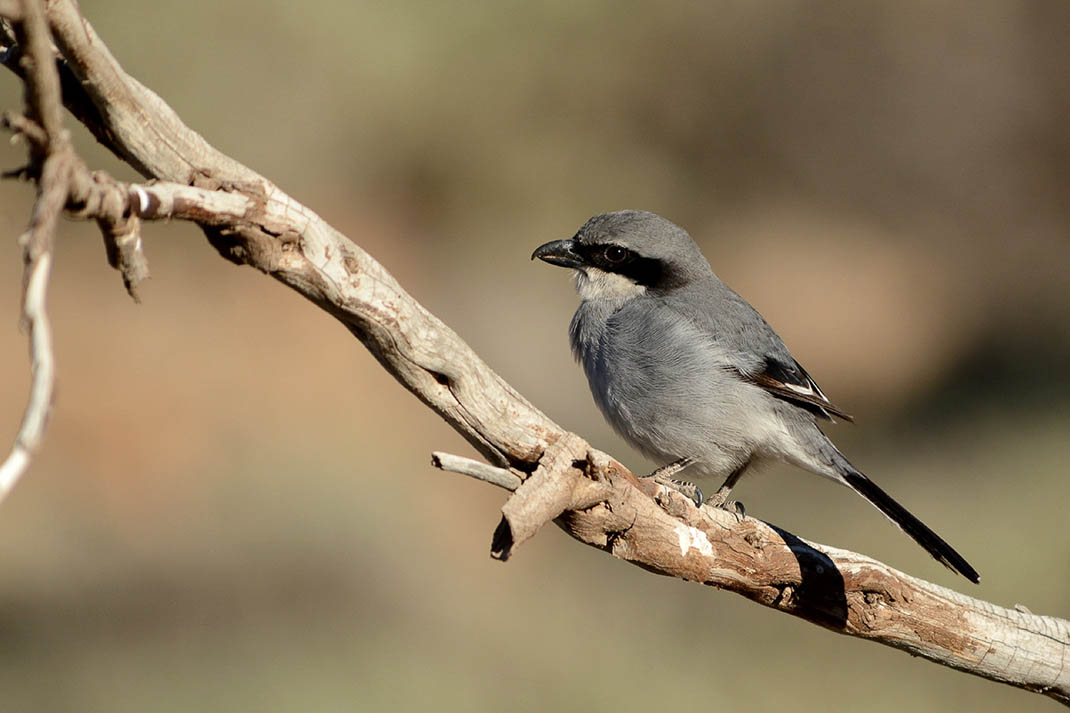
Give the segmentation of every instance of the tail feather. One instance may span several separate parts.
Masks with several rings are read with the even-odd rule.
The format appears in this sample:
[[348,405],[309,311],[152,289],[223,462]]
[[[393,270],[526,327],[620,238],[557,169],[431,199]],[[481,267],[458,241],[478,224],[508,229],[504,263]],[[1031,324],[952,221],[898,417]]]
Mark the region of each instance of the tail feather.
[[896,525],[927,551],[938,561],[975,583],[979,583],[979,576],[975,569],[945,541],[863,474],[852,469],[842,474],[845,482],[853,489],[878,509]]

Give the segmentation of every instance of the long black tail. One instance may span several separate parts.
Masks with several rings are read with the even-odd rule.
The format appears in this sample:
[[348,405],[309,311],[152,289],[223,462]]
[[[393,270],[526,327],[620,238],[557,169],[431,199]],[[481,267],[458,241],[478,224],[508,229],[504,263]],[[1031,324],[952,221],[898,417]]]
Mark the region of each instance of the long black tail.
[[864,475],[853,470],[842,473],[846,483],[853,489],[877,508],[895,524],[940,562],[975,583],[979,583],[979,576],[975,569],[945,541]]

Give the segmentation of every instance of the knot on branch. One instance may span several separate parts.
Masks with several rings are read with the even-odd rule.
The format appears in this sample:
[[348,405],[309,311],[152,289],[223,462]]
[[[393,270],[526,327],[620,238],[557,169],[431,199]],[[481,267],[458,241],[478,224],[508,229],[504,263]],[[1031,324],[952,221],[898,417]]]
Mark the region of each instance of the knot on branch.
[[548,447],[540,459],[538,467],[518,488],[502,508],[502,518],[494,534],[491,549],[491,556],[502,561],[507,560],[518,546],[533,536],[545,524],[554,520],[567,511],[588,509],[605,500],[611,491],[611,486],[600,478],[601,469],[594,467],[587,442],[575,434],[566,433]]
[[[2,118],[3,126],[17,135],[23,136],[31,146],[31,164],[8,175],[36,179],[43,189],[41,162],[35,157],[43,152],[61,165],[63,195],[57,196],[70,217],[79,220],[95,219],[101,231],[109,264],[120,272],[127,291],[138,302],[136,286],[149,276],[148,264],[142,248],[141,222],[138,216],[138,205],[145,202],[143,189],[120,182],[103,171],[91,171],[75,152],[67,139],[65,130],[58,139],[51,138],[41,125],[25,115],[8,112]],[[54,187],[61,184],[53,181]]]
[[144,203],[144,192],[138,186],[128,186],[102,171],[89,172],[84,166],[72,172],[67,211],[76,219],[94,219],[102,233],[109,265],[120,272],[125,288],[135,301],[140,301],[136,291],[137,284],[150,276],[148,265],[143,249],[141,234],[141,225],[135,200]]

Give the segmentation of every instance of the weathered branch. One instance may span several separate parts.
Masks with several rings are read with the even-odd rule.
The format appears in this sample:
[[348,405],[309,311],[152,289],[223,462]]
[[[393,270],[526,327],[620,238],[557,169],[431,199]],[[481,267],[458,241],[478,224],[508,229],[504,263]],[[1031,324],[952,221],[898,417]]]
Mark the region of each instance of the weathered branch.
[[0,500],[5,498],[26,469],[41,443],[51,403],[54,384],[54,360],[51,342],[51,333],[45,305],[48,284],[51,272],[51,252],[44,252],[27,269],[28,278],[23,300],[23,318],[29,330],[32,380],[30,394],[21,425],[9,454],[0,467]]
[[22,422],[9,455],[0,466],[0,501],[7,495],[24,472],[41,443],[53,397],[55,377],[51,330],[46,307],[47,291],[50,279],[55,228],[69,192],[68,163],[72,155],[63,125],[59,82],[52,57],[49,30],[42,8],[33,0],[24,0],[18,8],[8,2],[3,8],[14,23],[15,37],[26,50],[19,63],[25,66],[26,103],[29,121],[36,120],[41,127],[35,135],[38,141],[32,144],[29,172],[37,177],[37,192],[28,230],[21,237],[24,267],[22,319],[30,337],[31,379],[30,393]]
[[1070,705],[1070,622],[1000,607],[911,577],[862,555],[807,542],[767,523],[717,510],[695,508],[687,499],[646,479],[638,480],[621,465],[555,424],[494,373],[456,334],[412,298],[381,265],[311,211],[259,175],[215,150],[185,125],[161,99],[124,72],[70,0],[52,0],[47,12],[57,47],[94,110],[77,114],[96,135],[148,178],[171,182],[124,188],[127,210],[142,218],[165,214],[199,223],[215,248],[231,261],[255,267],[287,285],[339,319],[401,383],[446,420],[490,461],[491,466],[436,453],[436,465],[517,491],[506,505],[492,547],[503,559],[550,519],[577,539],[654,572],[713,585],[844,634],[870,639],[957,669],[1041,693]]
[[[136,286],[150,275],[140,235],[140,223],[137,206],[147,200],[144,189],[115,180],[103,172],[91,172],[66,141],[58,143],[52,141],[47,131],[28,116],[5,112],[0,122],[3,126],[29,142],[32,154],[62,155],[64,190],[58,196],[60,210],[66,208],[71,217],[79,219],[95,219],[102,233],[109,264],[120,272],[127,291],[137,301]],[[38,173],[32,160],[31,165],[15,174],[31,177]]]
[[523,481],[521,477],[507,469],[493,466],[468,458],[442,452],[432,452],[432,463],[434,467],[450,472],[460,473],[497,486],[509,491],[515,491]]

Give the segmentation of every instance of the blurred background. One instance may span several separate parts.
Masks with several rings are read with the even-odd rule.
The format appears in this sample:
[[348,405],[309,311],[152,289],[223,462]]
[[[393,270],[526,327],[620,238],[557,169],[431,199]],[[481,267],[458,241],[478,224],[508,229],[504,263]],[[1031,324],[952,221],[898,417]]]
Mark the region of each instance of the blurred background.
[[[858,426],[829,426],[852,459],[963,553],[983,576],[978,588],[950,574],[849,491],[785,467],[746,479],[735,493],[754,514],[810,539],[867,553],[911,573],[1006,606],[1070,617],[1070,546],[1064,508],[1070,494],[1070,143],[1066,40],[1070,5],[1056,2],[665,2],[348,2],[83,0],[83,10],[120,61],[217,147],[262,172],[367,249],[540,409],[638,470],[651,468],[604,425],[569,354],[565,329],[577,300],[565,271],[528,261],[537,244],[571,235],[590,214],[624,208],[649,208],[689,228],[720,276],[762,311],[833,400],[857,416]],[[332,319],[270,279],[222,260],[188,224],[145,226],[152,276],[136,306],[108,267],[95,226],[66,222],[59,236],[51,304],[59,371],[58,394],[43,454],[0,511],[0,706],[5,711],[618,711],[682,706],[743,711],[1015,711],[1051,709],[1051,702],[773,613],[730,594],[649,574],[546,530],[505,566],[487,556],[503,492],[429,467],[430,450],[472,453],[464,442],[402,388]],[[25,337],[17,329],[20,265],[14,239],[27,223],[33,189],[10,181],[0,186],[0,227],[9,247],[0,261],[0,435],[14,435],[29,387]],[[70,121],[91,165],[136,178]],[[3,106],[20,107],[21,87],[2,74]],[[20,166],[24,149],[4,144],[2,168]]]

